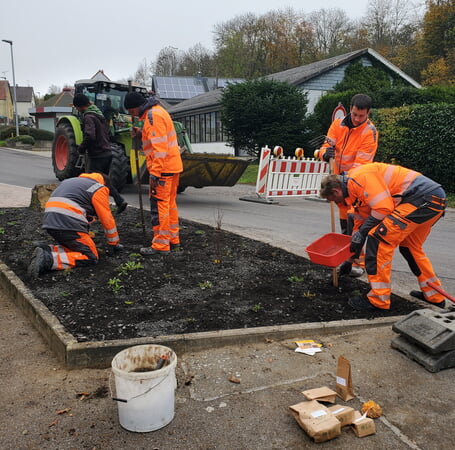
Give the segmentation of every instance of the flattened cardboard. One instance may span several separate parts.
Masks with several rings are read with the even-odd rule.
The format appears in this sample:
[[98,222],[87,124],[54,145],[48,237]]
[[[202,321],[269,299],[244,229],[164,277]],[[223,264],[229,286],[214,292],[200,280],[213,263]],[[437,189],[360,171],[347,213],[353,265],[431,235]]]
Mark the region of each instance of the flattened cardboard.
[[344,401],[348,401],[354,398],[352,379],[351,372],[351,366],[349,360],[339,355],[337,367],[336,384],[336,391],[339,397],[341,397]]
[[324,387],[306,390],[302,392],[307,400],[315,400],[330,403],[335,403],[337,393],[329,388],[324,386]]
[[366,417],[364,419],[359,411],[354,411],[354,419],[352,423],[353,430],[358,437],[363,437],[374,434],[376,433],[375,424],[373,419]]
[[354,415],[355,411],[354,409],[348,406],[337,405],[333,405],[333,406],[328,407],[329,411],[340,421],[342,427],[349,425],[351,425],[354,419]]
[[314,400],[312,401],[303,402],[289,407],[293,416],[299,424],[312,439],[317,443],[327,441],[341,435],[341,423],[328,409],[328,408]]

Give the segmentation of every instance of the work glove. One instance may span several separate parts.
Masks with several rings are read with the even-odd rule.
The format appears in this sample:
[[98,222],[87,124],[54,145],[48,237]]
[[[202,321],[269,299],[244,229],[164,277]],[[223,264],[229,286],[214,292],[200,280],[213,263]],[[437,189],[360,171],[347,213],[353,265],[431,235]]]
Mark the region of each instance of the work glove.
[[325,152],[323,156],[323,160],[327,162],[329,162],[330,159],[335,157],[335,151],[334,147],[327,147]]
[[85,149],[84,149],[79,146],[77,146],[77,150],[80,155],[85,155]]
[[356,231],[351,237],[350,246],[350,251],[354,253],[354,254],[353,258],[357,258],[360,254],[366,239],[367,235],[363,235],[360,231]]
[[348,261],[344,261],[340,266],[339,271],[339,275],[346,275],[350,274],[352,267],[352,262]]

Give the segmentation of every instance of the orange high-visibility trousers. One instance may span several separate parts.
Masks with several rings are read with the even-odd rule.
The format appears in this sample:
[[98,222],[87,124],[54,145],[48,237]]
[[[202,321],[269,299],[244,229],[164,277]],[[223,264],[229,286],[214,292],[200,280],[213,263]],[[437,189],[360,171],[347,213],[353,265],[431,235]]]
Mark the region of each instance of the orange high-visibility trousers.
[[150,191],[150,206],[153,236],[151,247],[159,251],[170,251],[170,244],[180,244],[179,233],[179,229],[178,212],[176,200],[180,174],[176,173],[171,175],[162,175],[159,182],[165,182]]
[[64,230],[57,230],[49,229],[48,232],[60,244],[56,245],[49,245],[53,259],[53,263],[52,270],[64,270],[69,268],[80,267],[97,264],[99,258],[96,246],[94,242],[88,233],[79,232]]
[[394,211],[369,232],[366,245],[366,270],[371,289],[367,295],[370,302],[375,306],[382,309],[390,309],[392,259],[395,248],[399,246],[400,252],[406,259],[412,271],[417,278],[421,289],[428,301],[438,303],[444,300],[444,296],[427,286],[427,282],[431,281],[437,285],[441,285],[440,281],[436,276],[432,266],[422,247],[431,230],[432,225],[436,223],[443,214],[445,205],[445,199],[439,199],[427,206],[419,208],[409,203],[399,204]]

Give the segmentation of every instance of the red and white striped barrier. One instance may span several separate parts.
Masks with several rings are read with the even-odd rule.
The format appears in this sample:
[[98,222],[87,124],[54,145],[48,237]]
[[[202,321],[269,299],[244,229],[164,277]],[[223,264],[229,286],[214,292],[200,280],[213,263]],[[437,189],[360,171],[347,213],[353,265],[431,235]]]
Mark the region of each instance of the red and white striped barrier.
[[273,156],[271,150],[266,146],[261,151],[256,187],[256,194],[267,199],[281,197],[296,196],[294,197],[316,196],[318,195],[322,178],[329,173],[328,163],[311,158],[299,159],[295,157],[282,158]]

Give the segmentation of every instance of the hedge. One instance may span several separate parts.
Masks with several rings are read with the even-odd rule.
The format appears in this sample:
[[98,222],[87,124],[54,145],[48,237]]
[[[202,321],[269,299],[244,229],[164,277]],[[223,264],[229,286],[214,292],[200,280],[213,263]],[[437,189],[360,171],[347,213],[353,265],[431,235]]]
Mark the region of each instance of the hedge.
[[376,161],[395,163],[419,171],[442,185],[447,192],[455,192],[455,153],[452,141],[455,134],[455,104],[428,104],[376,110],[372,115],[372,119],[379,131],[379,143]]
[[18,142],[24,144],[33,145],[35,144],[35,140],[32,136],[28,135],[21,135],[17,136],[14,136],[16,137],[7,140],[7,144],[10,141],[14,142]]
[[[19,135],[27,135],[31,136],[36,140],[43,140],[52,141],[54,137],[54,133],[49,131],[30,127],[19,127]],[[13,126],[2,126],[0,129],[0,140],[5,140],[12,137],[16,136],[16,128]]]
[[[432,86],[419,89],[409,86],[407,87],[398,87],[391,89],[382,89],[375,91],[366,91],[360,92],[371,96],[373,100],[373,111],[383,108],[401,107],[407,105],[419,105],[439,103],[455,104],[455,86]],[[358,90],[349,90],[338,93],[328,93],[321,97],[316,105],[310,118],[309,118],[312,128],[312,137],[326,133],[330,125],[332,113],[335,107],[341,102],[348,112],[350,101],[353,95],[360,93]]]

